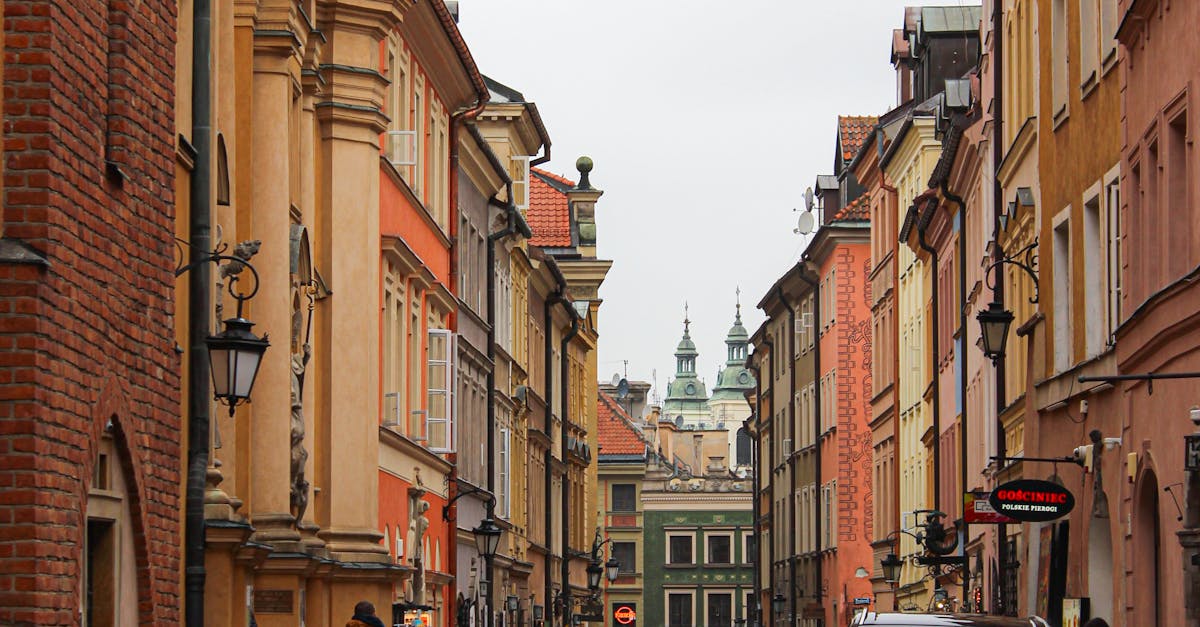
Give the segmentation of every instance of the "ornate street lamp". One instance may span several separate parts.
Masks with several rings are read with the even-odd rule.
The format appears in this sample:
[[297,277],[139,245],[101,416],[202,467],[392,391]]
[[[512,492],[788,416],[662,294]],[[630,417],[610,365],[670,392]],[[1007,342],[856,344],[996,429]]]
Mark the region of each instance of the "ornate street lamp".
[[258,338],[251,330],[254,324],[239,316],[224,320],[225,328],[221,333],[208,336],[205,341],[207,347],[213,383],[213,392],[216,399],[229,407],[230,415],[234,415],[236,406],[249,399],[263,355],[269,345],[268,340]]
[[772,600],[772,608],[776,618],[783,614],[786,604],[786,599],[781,593],[777,593]]
[[903,561],[899,559],[895,553],[888,553],[881,561],[881,566],[885,582],[893,585],[899,581],[901,569],[903,565]]
[[1004,308],[1001,303],[992,301],[986,310],[977,313],[977,319],[981,325],[983,350],[984,354],[995,363],[1004,357],[1007,335],[1014,317],[1012,313]]
[[607,579],[610,583],[615,582],[618,577],[620,568],[620,562],[614,557],[610,557],[607,561],[605,565]]
[[594,591],[599,590],[602,576],[604,575],[605,569],[598,560],[593,560],[588,565],[586,569],[588,580],[588,588]]
[[[472,529],[478,553],[488,562],[493,559],[498,549],[503,532],[490,517],[483,519],[478,526]],[[491,574],[487,573],[490,579]]]

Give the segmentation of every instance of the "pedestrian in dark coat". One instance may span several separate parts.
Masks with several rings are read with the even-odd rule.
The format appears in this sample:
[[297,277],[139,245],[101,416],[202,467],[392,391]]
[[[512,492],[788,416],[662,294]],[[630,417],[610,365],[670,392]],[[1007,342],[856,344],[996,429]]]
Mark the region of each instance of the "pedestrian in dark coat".
[[377,617],[374,605],[368,601],[363,600],[357,603],[354,609],[354,614],[350,620],[345,627],[386,627],[382,621]]

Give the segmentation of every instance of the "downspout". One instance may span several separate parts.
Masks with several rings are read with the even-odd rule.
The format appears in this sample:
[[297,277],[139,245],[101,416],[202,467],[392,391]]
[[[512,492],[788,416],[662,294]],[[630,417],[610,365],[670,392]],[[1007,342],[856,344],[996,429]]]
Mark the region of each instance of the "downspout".
[[[1000,35],[1003,25],[1003,12],[1001,3],[997,0],[992,0],[992,32],[993,52],[989,63],[993,70],[992,136],[993,218],[993,241],[997,243],[993,248],[993,262],[997,262],[1004,257],[997,241],[999,233],[999,212],[1003,202],[1003,191],[999,180],[998,169],[1003,157],[1003,91],[1003,39]],[[1001,412],[1006,402],[1003,382],[1005,377],[1004,358],[995,361],[995,400],[996,414],[994,427],[996,434],[996,454],[1003,459],[1006,455],[1006,444]],[[1007,538],[1007,526],[1002,523],[997,526],[997,558],[1001,578],[1007,576],[1006,552]],[[1005,607],[1002,598],[993,598],[993,613],[1015,614],[1016,608]],[[994,281],[993,300],[1003,302],[1003,281]],[[992,585],[993,593],[998,592],[997,586]]]
[[[899,351],[895,351],[890,364],[892,375],[892,438],[894,459],[900,459],[900,421],[899,417],[900,407],[900,384]],[[896,553],[901,554],[899,543],[899,534],[902,524],[899,495],[900,485],[900,464],[893,463],[890,481],[896,492],[895,506],[892,511],[894,528],[888,531],[895,532],[897,538]],[[898,212],[898,189],[888,184],[886,173],[880,170],[880,188],[892,196],[888,200],[890,211]],[[899,280],[899,269],[898,254],[893,252],[892,277],[893,294],[898,294]],[[891,336],[898,343],[899,333],[899,320],[897,315],[892,315]],[[898,589],[893,591],[893,604],[898,596]],[[890,233],[886,236],[896,240],[895,234]],[[890,204],[892,198],[896,200],[896,205]],[[898,296],[893,299],[894,312],[896,307],[895,300]]]
[[[545,453],[544,480],[545,509],[544,514],[544,523],[546,550],[544,557],[544,582],[545,608],[544,613],[553,623],[553,605],[554,600],[551,574],[552,568],[552,542],[551,535],[553,507],[550,498],[552,493],[553,453],[548,447]],[[551,311],[554,304],[563,293],[559,290],[549,296],[544,303],[544,367],[543,372],[546,404],[546,420],[545,424],[547,437],[551,436],[552,414],[553,382],[550,370],[552,366],[552,336],[553,320]]]
[[[797,560],[796,537],[794,530],[796,519],[796,492],[798,487],[796,466],[798,438],[796,438],[788,458],[790,478],[790,488],[788,501],[791,529],[788,530],[789,545],[789,562],[790,596],[793,619],[797,616],[796,579],[796,564]],[[796,311],[787,300],[781,286],[776,286],[776,294],[781,303],[788,312],[788,347],[785,364],[789,366],[786,370],[789,378],[788,416],[790,433],[794,430],[796,425],[795,417],[796,381],[795,362],[794,358],[796,354],[795,337]],[[803,263],[796,265],[798,271]]]
[[569,422],[569,401],[570,389],[569,382],[570,364],[567,353],[569,344],[579,331],[579,319],[570,302],[561,292],[557,302],[563,306],[571,319],[571,330],[560,340],[560,379],[562,383],[560,392],[562,416],[561,418],[562,426],[560,443],[562,460],[565,468],[561,492],[561,505],[563,509],[561,532],[563,543],[563,552],[561,566],[561,574],[565,601],[564,606],[564,624],[571,619],[570,586],[570,559],[569,532],[570,524],[569,507],[571,490],[570,485],[567,439],[567,429]]
[[210,335],[212,303],[210,266],[203,262],[211,251],[212,209],[212,11],[211,0],[193,0],[192,90],[192,141],[197,154],[189,186],[189,238],[190,262],[195,265],[189,274],[188,436],[187,473],[185,498],[185,624],[189,627],[205,626],[206,538],[204,500],[210,441],[210,367],[205,339]]
[[[931,255],[931,313],[932,325],[931,340],[932,396],[934,400],[932,408],[933,446],[934,447],[933,472],[935,479],[941,477],[940,442],[940,380],[939,371],[940,351],[938,335],[938,303],[939,299],[938,278],[938,251],[930,246],[925,238],[927,225],[922,218],[918,217],[916,228],[920,248]],[[933,509],[940,511],[940,489],[935,487],[933,497]]]
[[[822,455],[820,439],[821,434],[819,414],[814,423],[814,457],[815,467],[814,472],[816,487],[820,489],[822,474],[821,469]],[[821,558],[815,560],[815,570],[816,581],[814,585],[815,599],[819,603],[823,597],[820,583],[823,579],[823,566]],[[809,286],[813,293],[814,305],[814,312],[820,312],[820,291],[817,283],[807,278],[802,271],[796,275]],[[819,335],[814,342],[814,377],[819,383],[821,364],[821,343]],[[816,513],[814,528],[818,545],[821,537],[821,522],[820,499],[815,497]],[[814,406],[819,409],[821,405],[821,387],[818,383],[814,388]],[[814,331],[817,327],[817,323],[814,319]],[[793,341],[794,343],[794,329],[792,329]],[[798,266],[807,265],[802,262]]]
[[[775,540],[777,533],[772,535],[772,540],[768,546],[768,563],[770,568],[769,577],[769,584],[770,588],[769,593],[772,597],[777,592],[778,588],[776,561]],[[755,368],[760,393],[757,399],[758,404],[757,408],[760,426],[762,422],[761,410],[762,400],[762,386],[761,369]],[[764,334],[763,344],[767,346],[767,358],[773,361],[776,357],[774,345],[769,335]],[[773,492],[768,499],[769,510],[764,516],[769,517],[773,522],[774,509],[775,505]],[[775,466],[774,459],[771,455],[771,451],[768,451],[768,458],[769,462],[766,467],[768,472],[773,475]],[[756,473],[756,480],[759,484],[758,490],[761,490],[761,478],[757,475],[761,474],[762,468],[760,464]],[[772,624],[778,619],[774,614],[774,605],[768,604],[771,609]],[[756,504],[761,496],[760,492],[756,492],[755,497]],[[755,520],[758,527],[757,531],[761,531],[761,521]],[[768,378],[773,369],[768,367]],[[777,437],[778,434],[773,427],[773,431]],[[773,415],[767,418],[773,420]],[[768,484],[773,484],[773,481],[769,481]],[[773,394],[773,384],[772,386],[772,396]],[[774,530],[778,532],[781,530]]]
[[[966,214],[966,206],[962,198],[954,194],[949,189],[945,178],[939,183],[942,196],[959,206],[958,266],[959,316],[959,349],[962,362],[959,369],[959,391],[962,421],[959,440],[960,492],[965,493],[967,486],[968,401],[967,388],[967,302],[965,270],[966,266]],[[964,564],[964,575],[962,579],[962,601],[964,604],[969,597],[970,567],[967,546],[970,540],[970,528],[964,511],[962,515],[962,544]],[[979,608],[972,608],[976,612],[980,612]]]

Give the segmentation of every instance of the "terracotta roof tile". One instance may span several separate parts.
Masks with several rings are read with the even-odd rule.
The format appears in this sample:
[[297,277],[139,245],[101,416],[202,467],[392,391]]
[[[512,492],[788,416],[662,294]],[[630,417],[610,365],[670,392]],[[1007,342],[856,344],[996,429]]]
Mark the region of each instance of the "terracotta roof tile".
[[870,220],[869,207],[866,200],[867,194],[862,194],[845,207],[839,210],[835,215],[833,221],[842,220]]
[[526,215],[526,219],[533,233],[530,243],[535,246],[558,247],[568,247],[572,245],[568,196],[560,187],[573,187],[575,183],[539,169],[534,168],[530,177],[529,196],[529,207]]
[[645,443],[640,433],[634,426],[628,415],[615,399],[601,391],[597,397],[599,455],[641,455],[645,453]]
[[871,116],[838,116],[838,128],[840,144],[843,159],[848,162],[854,158],[868,136],[872,133],[877,121],[877,117]]

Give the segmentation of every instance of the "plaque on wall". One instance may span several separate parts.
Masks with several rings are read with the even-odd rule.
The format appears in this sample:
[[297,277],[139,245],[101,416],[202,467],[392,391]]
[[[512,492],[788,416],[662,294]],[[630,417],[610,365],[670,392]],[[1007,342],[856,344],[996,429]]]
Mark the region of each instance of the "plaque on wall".
[[267,613],[290,614],[294,612],[294,591],[289,589],[280,590],[256,589],[253,592],[253,605],[255,613]]

